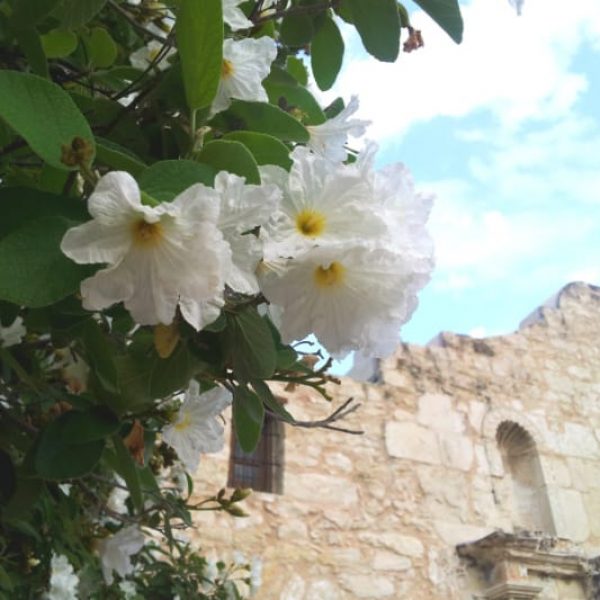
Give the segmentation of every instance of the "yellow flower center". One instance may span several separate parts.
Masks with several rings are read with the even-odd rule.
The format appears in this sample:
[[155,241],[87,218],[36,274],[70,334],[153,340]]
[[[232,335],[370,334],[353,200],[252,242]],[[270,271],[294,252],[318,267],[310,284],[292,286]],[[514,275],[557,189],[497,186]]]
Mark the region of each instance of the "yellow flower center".
[[161,48],[153,48],[148,50],[148,58],[150,62],[152,62],[156,59],[159,54],[161,50]]
[[296,229],[303,235],[309,237],[317,237],[323,233],[326,225],[326,219],[325,215],[315,210],[309,209],[305,209],[297,214],[296,219]]
[[346,269],[342,264],[334,260],[327,269],[321,266],[317,267],[314,272],[314,280],[318,287],[325,288],[330,288],[339,286],[344,283]]
[[183,431],[187,429],[191,426],[192,422],[191,416],[189,413],[185,412],[182,419],[178,422],[173,425],[174,429],[178,431]]
[[159,244],[163,237],[163,228],[160,222],[156,223],[149,223],[142,219],[139,220],[132,225],[132,231],[134,242],[138,245],[147,247]]
[[234,67],[231,61],[227,60],[228,59],[223,59],[221,73],[222,78],[225,79],[229,78],[234,72]]

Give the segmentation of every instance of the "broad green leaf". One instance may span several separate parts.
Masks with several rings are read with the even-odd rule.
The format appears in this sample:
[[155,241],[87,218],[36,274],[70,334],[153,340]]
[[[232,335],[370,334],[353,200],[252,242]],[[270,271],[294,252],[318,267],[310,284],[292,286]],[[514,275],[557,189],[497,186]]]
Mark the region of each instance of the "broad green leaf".
[[270,135],[256,132],[242,131],[234,131],[223,136],[223,140],[231,140],[240,142],[246,146],[251,152],[258,165],[272,164],[280,166],[288,171],[293,163],[289,157],[289,149],[278,139]]
[[54,29],[41,36],[42,46],[47,58],[63,58],[69,56],[76,48],[78,44],[77,36],[71,31],[62,29]]
[[197,155],[198,161],[209,165],[217,171],[224,170],[246,178],[246,182],[252,184],[260,184],[261,180],[256,161],[248,149],[242,143],[235,141],[216,140],[207,143]]
[[96,136],[97,161],[114,169],[128,172],[133,176],[137,178],[148,168],[141,159],[136,156],[127,149],[109,140]]
[[4,590],[11,591],[15,588],[12,581],[6,570],[0,564],[0,588]]
[[283,18],[280,28],[280,39],[283,44],[293,47],[300,47],[310,43],[315,33],[314,29],[313,20],[309,15],[297,14],[299,15],[290,15]]
[[14,11],[12,17],[12,22],[15,27],[32,27],[52,12],[60,0],[18,0],[14,5]]
[[[17,478],[16,489],[5,508],[3,508],[3,518],[12,520],[17,519],[27,518],[43,492],[44,486],[43,482],[38,478],[31,477],[29,473],[25,476],[23,476],[22,468],[17,470]],[[35,538],[40,539],[39,533],[31,536]]]
[[60,21],[62,26],[67,29],[76,28],[89,22],[103,7],[108,0],[62,0],[53,13]]
[[47,216],[59,216],[70,220],[83,222],[89,218],[85,205],[81,200],[57,195],[36,190],[31,188],[17,187],[0,188],[0,213],[2,217],[0,221],[0,239],[13,231],[35,219]]
[[458,2],[458,0],[414,0],[414,2],[422,8],[456,43],[461,43],[463,32],[463,22]]
[[216,94],[221,75],[223,60],[222,54],[223,36],[222,0],[181,0],[176,22],[176,39],[181,63],[187,102],[190,109],[196,110],[210,105]]
[[191,378],[199,368],[200,362],[190,353],[186,343],[180,342],[174,352],[167,358],[163,359],[159,357],[155,357],[153,369],[150,382],[150,392],[153,398],[163,398],[176,391],[186,388]]
[[242,122],[238,129],[251,130],[266,133],[285,141],[307,142],[309,138],[309,134],[305,127],[297,120],[293,117],[274,105],[261,102],[254,102],[234,101],[228,112]]
[[28,27],[15,30],[15,36],[19,45],[23,51],[33,73],[47,79],[49,75],[48,66],[41,39],[37,30],[33,27]]
[[342,5],[347,7],[351,12],[353,21],[365,48],[369,53],[380,61],[389,62],[395,62],[399,52],[400,30],[400,20],[396,0],[342,0]]
[[77,168],[65,165],[61,160],[62,146],[70,146],[74,138],[80,138],[89,144],[93,154],[94,150],[94,139],[88,123],[68,94],[57,85],[40,77],[27,73],[5,70],[0,72],[0,118],[4,119],[14,130],[26,140],[33,150],[44,160],[55,167],[68,170]]
[[311,45],[311,65],[314,77],[317,84],[321,90],[327,90],[331,88],[337,77],[341,67],[344,53],[344,42],[340,32],[334,20],[328,16],[323,22],[316,34]]
[[64,436],[72,444],[78,444],[101,440],[115,433],[119,427],[120,423],[116,416],[108,408],[101,406],[94,406],[85,411],[71,410],[63,415],[64,421],[62,425],[62,431]]
[[16,472],[10,456],[7,452],[0,450],[0,504],[5,504],[13,494],[16,488]]
[[143,496],[141,486],[139,471],[138,467],[130,453],[125,446],[123,440],[118,434],[112,437],[117,462],[116,471],[122,476],[126,483],[129,490],[134,507],[139,513],[143,508]]
[[290,423],[294,422],[293,416],[285,409],[284,405],[275,398],[267,384],[263,381],[253,381],[251,384],[256,393],[270,411],[279,416],[284,420]]
[[115,62],[118,52],[117,46],[110,34],[105,28],[99,27],[94,27],[90,32],[81,36],[86,48],[88,61],[94,68],[108,68]]
[[264,417],[264,409],[261,401],[258,396],[243,386],[239,386],[235,390],[233,397],[233,419],[237,441],[244,452],[251,453],[256,447],[259,441]]
[[101,329],[97,322],[93,320],[88,320],[85,325],[83,331],[83,342],[86,353],[86,357],[90,367],[95,373],[103,387],[109,392],[114,393],[119,393],[117,369],[114,360],[114,351],[110,339]]
[[214,168],[208,165],[189,160],[169,160],[155,163],[146,169],[139,179],[139,183],[142,190],[161,202],[173,200],[179,194],[194,184],[199,183],[212,187],[216,173]]
[[308,83],[308,73],[303,61],[295,56],[288,56],[286,60],[286,69],[297,81],[301,85],[306,86]]
[[80,477],[88,473],[93,469],[100,459],[105,443],[103,438],[83,443],[75,443],[65,434],[65,429],[71,418],[68,413],[64,413],[53,421],[48,424],[41,434],[34,455],[34,464],[36,472],[43,478],[60,480]]
[[259,379],[266,379],[272,376],[276,368],[277,356],[275,343],[269,326],[266,320],[262,318],[254,307],[249,307],[238,313],[228,315],[228,326],[224,333],[228,351],[235,375],[242,381],[247,381]]
[[59,217],[44,217],[30,222],[0,240],[0,299],[29,307],[40,307],[49,305],[78,290],[81,280],[92,272],[89,267],[75,264],[60,251],[60,243],[66,231],[73,223]]
[[326,119],[324,114],[319,104],[308,90],[304,86],[272,83],[267,80],[264,85],[272,104],[280,104],[283,98],[288,108],[292,108],[300,111],[308,124],[315,125],[323,123]]

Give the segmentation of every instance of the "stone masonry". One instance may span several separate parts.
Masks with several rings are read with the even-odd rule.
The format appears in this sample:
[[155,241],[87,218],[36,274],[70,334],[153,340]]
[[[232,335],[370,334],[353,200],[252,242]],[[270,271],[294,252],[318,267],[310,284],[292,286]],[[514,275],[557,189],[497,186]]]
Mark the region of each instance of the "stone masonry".
[[[370,384],[346,379],[334,391],[333,407],[306,389],[288,393],[287,408],[299,419],[321,419],[351,396],[362,404],[343,424],[365,432],[359,436],[321,429],[286,428],[284,494],[254,493],[245,503],[249,518],[239,519],[208,512],[197,517],[196,542],[206,551],[230,556],[234,549],[263,559],[263,583],[258,600],[434,599],[469,599],[474,598],[568,600],[600,597],[593,589],[599,578],[593,558],[600,554],[600,288],[577,283],[564,287],[554,299],[525,320],[517,333],[482,340],[444,332],[426,347],[402,344],[390,358],[380,362]],[[203,457],[196,479],[197,490],[213,493],[227,482],[228,448],[220,454]]]

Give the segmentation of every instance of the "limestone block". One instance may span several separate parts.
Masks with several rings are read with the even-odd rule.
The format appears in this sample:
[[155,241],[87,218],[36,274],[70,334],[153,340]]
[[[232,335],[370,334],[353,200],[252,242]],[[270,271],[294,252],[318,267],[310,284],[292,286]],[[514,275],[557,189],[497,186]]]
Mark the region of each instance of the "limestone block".
[[417,474],[420,486],[424,493],[426,501],[429,507],[432,502],[436,502],[442,505],[441,510],[448,513],[448,506],[461,509],[461,513],[466,512],[467,508],[468,491],[469,483],[465,475],[458,473],[452,473],[450,476],[446,468],[427,466],[423,466],[418,469]]
[[286,496],[303,502],[322,505],[323,504],[334,504],[343,506],[347,506],[357,504],[358,500],[358,493],[356,484],[347,479],[319,473],[303,473],[299,474],[290,474],[285,483]]
[[294,574],[288,581],[284,587],[279,597],[282,600],[304,600],[304,595],[306,587],[304,579],[297,574]]
[[583,542],[589,537],[590,531],[589,522],[587,512],[580,492],[574,489],[554,488],[548,487],[547,490],[549,502],[555,526],[556,533],[559,537],[563,537],[576,542]]
[[385,424],[385,442],[388,455],[395,458],[402,458],[432,464],[439,464],[441,461],[437,438],[432,431],[414,423],[408,422],[396,422],[392,421]]
[[588,515],[590,516],[591,532],[594,537],[600,538],[600,490],[591,490],[591,491],[583,495],[585,506],[586,506]]
[[473,429],[478,433],[480,433],[482,429],[482,424],[484,416],[488,409],[487,405],[483,402],[474,400],[469,402],[468,407],[468,416],[469,422]]
[[592,430],[583,425],[566,422],[564,432],[560,437],[560,441],[562,453],[572,456],[577,456],[587,458],[596,459],[600,459],[600,448]]
[[453,522],[449,522],[438,520],[434,520],[434,528],[439,537],[447,544],[451,546],[456,546],[457,544],[471,542],[480,539],[493,532],[494,527],[480,527]]
[[380,576],[364,575],[358,575],[344,573],[340,575],[340,584],[351,593],[353,598],[364,598],[373,599],[389,597],[394,594],[395,588],[392,580]]
[[594,461],[572,457],[568,457],[567,462],[572,482],[573,487],[581,491],[586,491],[590,489],[600,489],[600,464]]
[[353,463],[351,459],[347,456],[338,452],[334,453],[325,455],[325,462],[329,465],[337,469],[347,473],[351,471],[353,467]]
[[423,544],[418,538],[393,532],[378,532],[369,531],[359,533],[359,539],[377,548],[386,548],[402,555],[413,557],[422,557],[424,550]]
[[445,394],[433,394],[429,393],[421,396],[418,402],[418,422],[423,425],[437,431],[446,431],[460,433],[464,431],[463,415],[454,410],[452,398]]
[[441,453],[442,463],[448,467],[465,471],[469,471],[473,463],[473,459],[474,455],[472,442],[468,437],[459,435],[441,433],[438,437]]
[[540,461],[545,481],[547,485],[567,488],[571,486],[571,479],[570,472],[565,460],[550,456],[540,455]]
[[338,600],[340,597],[339,589],[337,585],[328,580],[320,580],[311,582],[304,598],[304,600]]
[[295,520],[286,520],[277,529],[279,539],[291,540],[300,539],[308,539],[308,531],[306,523],[297,519]]
[[394,553],[383,551],[377,551],[374,556],[372,563],[373,569],[380,571],[380,570],[387,571],[403,571],[411,568],[412,562],[409,558]]

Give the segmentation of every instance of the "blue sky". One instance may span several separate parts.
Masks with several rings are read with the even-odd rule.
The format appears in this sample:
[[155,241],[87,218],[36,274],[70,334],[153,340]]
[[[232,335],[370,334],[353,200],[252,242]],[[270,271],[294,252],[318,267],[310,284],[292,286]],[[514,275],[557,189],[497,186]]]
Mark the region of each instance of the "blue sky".
[[359,117],[373,120],[367,136],[380,142],[379,165],[402,161],[412,170],[417,189],[437,194],[429,226],[436,244],[437,267],[430,285],[421,293],[419,309],[402,331],[404,341],[424,344],[442,330],[475,335],[497,335],[515,330],[521,320],[569,281],[581,280],[600,285],[600,1],[526,0],[519,18],[507,0],[473,0],[462,4],[465,27],[464,43],[457,46],[418,9],[412,13],[413,26],[422,30],[426,47],[412,54],[402,54],[394,65],[382,64],[366,56],[357,37],[345,31],[347,55],[342,73],[328,97],[358,95],[361,103]]

